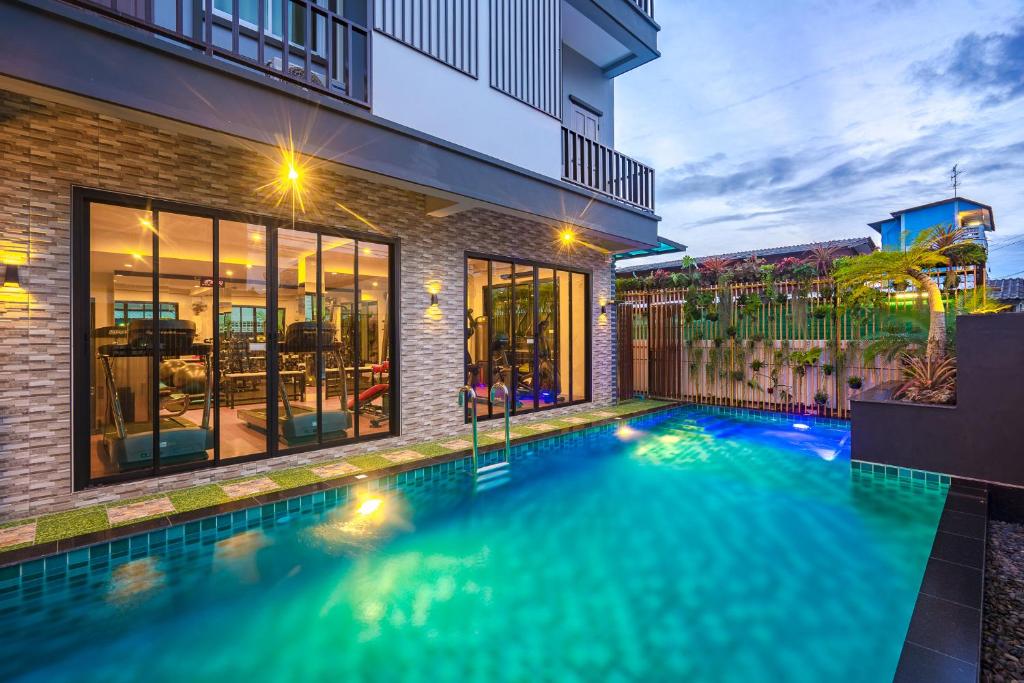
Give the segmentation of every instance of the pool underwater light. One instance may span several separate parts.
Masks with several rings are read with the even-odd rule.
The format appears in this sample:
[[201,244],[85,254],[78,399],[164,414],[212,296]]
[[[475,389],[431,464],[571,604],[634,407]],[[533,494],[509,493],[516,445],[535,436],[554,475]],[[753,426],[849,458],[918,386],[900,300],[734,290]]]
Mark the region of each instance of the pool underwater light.
[[793,423],[793,428],[801,431],[805,431],[810,429],[810,426],[806,424],[802,423]]

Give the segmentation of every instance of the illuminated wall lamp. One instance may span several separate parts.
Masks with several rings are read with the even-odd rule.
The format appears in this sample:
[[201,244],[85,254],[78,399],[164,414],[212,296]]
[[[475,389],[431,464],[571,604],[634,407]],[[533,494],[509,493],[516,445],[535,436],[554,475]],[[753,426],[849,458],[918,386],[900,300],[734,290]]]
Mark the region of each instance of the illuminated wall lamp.
[[439,305],[438,294],[436,293],[431,293],[430,304],[431,307],[438,307]]
[[18,264],[7,264],[5,270],[3,283],[3,287],[8,288],[21,288],[19,269]]

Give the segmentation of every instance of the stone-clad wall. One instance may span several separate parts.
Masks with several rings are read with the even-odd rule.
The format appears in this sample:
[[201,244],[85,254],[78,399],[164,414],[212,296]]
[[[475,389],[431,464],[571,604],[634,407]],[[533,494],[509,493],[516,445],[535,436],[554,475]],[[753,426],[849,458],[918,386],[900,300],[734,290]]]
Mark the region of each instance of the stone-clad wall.
[[[311,172],[317,189],[305,221],[394,235],[401,239],[401,438],[97,488],[73,494],[71,480],[71,368],[70,345],[71,263],[71,187],[78,185],[233,210],[272,214],[276,210],[254,190],[276,175],[276,164],[244,143],[227,144],[83,109],[0,90],[0,248],[5,260],[26,258],[20,273],[24,291],[0,294],[0,521],[244,475],[336,455],[448,435],[464,429],[454,393],[463,381],[463,298],[464,253],[468,250],[593,269],[593,395],[595,403],[610,403],[613,397],[612,325],[599,319],[600,300],[612,294],[609,257],[581,247],[568,254],[557,253],[555,231],[550,226],[477,208],[445,218],[427,217],[424,195],[336,173],[328,163]],[[428,281],[441,282],[440,316],[428,317]],[[337,207],[339,203],[365,219],[365,224]]]

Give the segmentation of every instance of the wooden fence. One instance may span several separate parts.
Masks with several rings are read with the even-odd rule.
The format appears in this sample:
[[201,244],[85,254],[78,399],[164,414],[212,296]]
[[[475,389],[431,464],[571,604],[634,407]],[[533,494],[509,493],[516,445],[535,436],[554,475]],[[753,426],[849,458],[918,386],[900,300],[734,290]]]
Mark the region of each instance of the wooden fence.
[[[900,307],[916,306],[922,300],[917,292],[885,292],[885,301],[872,308],[845,310],[835,304],[831,280],[809,282],[777,282],[768,287],[760,283],[728,285],[724,301],[718,287],[621,293],[617,306],[618,395],[622,399],[638,394],[718,405],[738,406],[848,418],[851,396],[861,389],[900,378],[898,364],[883,357],[867,358],[864,352],[870,343],[888,333]],[[977,274],[973,267],[960,269],[959,286],[948,293],[950,317],[955,319],[956,298],[969,296]]]

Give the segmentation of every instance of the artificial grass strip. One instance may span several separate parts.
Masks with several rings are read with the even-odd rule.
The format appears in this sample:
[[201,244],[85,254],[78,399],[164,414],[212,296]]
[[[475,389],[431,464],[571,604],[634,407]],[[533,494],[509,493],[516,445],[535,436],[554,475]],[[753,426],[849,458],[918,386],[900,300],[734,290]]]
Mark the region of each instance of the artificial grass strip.
[[100,505],[44,516],[38,519],[36,533],[36,543],[41,543],[60,540],[89,533],[105,530],[109,528],[105,505]]
[[422,454],[426,457],[434,457],[444,455],[455,451],[443,447],[440,443],[434,442],[427,442],[429,443],[420,444],[413,446],[410,449]]
[[177,511],[184,512],[215,506],[230,500],[229,498],[217,484],[209,484],[170,493],[169,498]]
[[371,471],[385,468],[395,464],[379,455],[369,455],[357,455],[346,459],[347,462],[358,467],[364,471]]
[[321,481],[321,478],[306,468],[294,468],[290,469],[267,473],[267,476],[281,487],[285,489],[303,486]]

